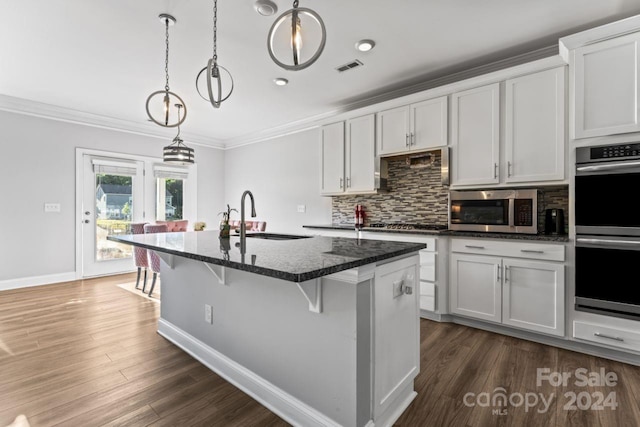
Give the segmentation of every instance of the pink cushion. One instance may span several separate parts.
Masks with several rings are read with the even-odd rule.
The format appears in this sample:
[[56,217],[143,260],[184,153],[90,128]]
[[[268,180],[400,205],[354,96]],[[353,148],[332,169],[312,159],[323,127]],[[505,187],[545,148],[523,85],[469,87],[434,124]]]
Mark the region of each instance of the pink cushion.
[[156,221],[157,224],[166,224],[168,228],[168,232],[174,232],[187,231],[188,224],[188,220],[177,220],[173,221]]
[[[160,272],[160,259],[157,254],[153,251],[147,251],[149,267],[153,272],[158,273]],[[165,224],[145,224],[144,227],[145,234],[162,233],[168,231],[168,226]]]
[[[246,225],[246,230],[254,232],[264,232],[266,229],[266,221],[245,221]],[[231,229],[239,229],[240,225],[240,220],[231,220],[229,221]]]
[[[149,267],[148,260],[147,250],[143,248],[138,247],[134,247],[134,263],[136,267],[145,268]],[[132,223],[131,226],[132,234],[144,234],[144,225],[148,223]]]

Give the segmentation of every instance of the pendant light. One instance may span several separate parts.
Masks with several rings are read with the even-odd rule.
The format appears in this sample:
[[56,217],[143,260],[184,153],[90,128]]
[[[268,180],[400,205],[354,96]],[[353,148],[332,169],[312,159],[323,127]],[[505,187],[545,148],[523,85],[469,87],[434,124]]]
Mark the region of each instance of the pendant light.
[[306,68],[312,64],[319,58],[324,48],[326,40],[326,30],[323,21],[315,11],[307,8],[298,7],[298,0],[294,0],[292,9],[287,11],[278,17],[271,28],[268,37],[268,52],[274,62],[284,69],[295,71]]
[[[160,14],[159,19],[165,26],[165,41],[166,45],[165,54],[165,86],[164,90],[154,92],[147,98],[146,105],[146,111],[149,118],[155,123],[163,127],[176,127],[183,123],[186,117],[187,109],[185,104],[181,97],[170,91],[169,82],[168,64],[169,60],[169,26],[175,24],[176,20],[173,16],[166,14]],[[171,107],[181,105],[175,115]],[[181,118],[180,112],[180,108],[185,108]],[[173,118],[177,115],[177,121]]]
[[[201,97],[210,103],[215,108],[219,108],[222,102],[229,98],[233,90],[233,79],[229,71],[225,68],[219,65],[217,61],[217,0],[214,0],[213,13],[213,51],[212,58],[209,59],[206,66],[199,72],[196,78],[196,88]],[[223,90],[222,86],[223,74],[230,83],[229,91],[223,97]],[[204,90],[205,80],[206,78],[206,91]]]
[[178,132],[172,143],[163,149],[163,162],[168,163],[182,165],[192,164],[195,162],[193,149],[186,146],[180,136],[180,129],[179,125],[180,121],[181,110],[184,106],[181,104],[174,104],[178,112]]

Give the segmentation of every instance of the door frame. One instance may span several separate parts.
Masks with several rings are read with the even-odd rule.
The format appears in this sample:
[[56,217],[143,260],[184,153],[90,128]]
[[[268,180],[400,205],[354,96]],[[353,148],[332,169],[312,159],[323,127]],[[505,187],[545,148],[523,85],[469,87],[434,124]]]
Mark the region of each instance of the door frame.
[[[74,217],[75,223],[75,279],[79,280],[84,278],[82,261],[83,253],[83,232],[82,215],[84,178],[83,169],[83,160],[85,155],[118,158],[133,161],[140,161],[144,163],[144,171],[143,176],[144,182],[143,221],[155,222],[155,179],[153,172],[153,166],[163,164],[163,158],[125,153],[76,147],[75,178],[75,213]],[[188,166],[190,178],[186,181],[185,190],[184,218],[188,219],[191,227],[197,219],[197,164]],[[153,187],[154,191],[146,191]],[[133,264],[131,271],[135,271]]]

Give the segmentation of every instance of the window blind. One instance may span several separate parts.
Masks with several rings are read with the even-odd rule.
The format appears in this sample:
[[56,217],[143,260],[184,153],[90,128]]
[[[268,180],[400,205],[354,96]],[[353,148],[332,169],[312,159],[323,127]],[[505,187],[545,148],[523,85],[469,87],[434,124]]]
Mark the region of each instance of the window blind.
[[160,165],[154,165],[153,169],[155,178],[176,179],[185,180],[189,177],[189,173],[188,169],[184,168],[172,167]]
[[92,159],[93,169],[96,174],[103,174],[127,176],[136,176],[138,172],[137,164],[133,162],[120,161],[103,159]]

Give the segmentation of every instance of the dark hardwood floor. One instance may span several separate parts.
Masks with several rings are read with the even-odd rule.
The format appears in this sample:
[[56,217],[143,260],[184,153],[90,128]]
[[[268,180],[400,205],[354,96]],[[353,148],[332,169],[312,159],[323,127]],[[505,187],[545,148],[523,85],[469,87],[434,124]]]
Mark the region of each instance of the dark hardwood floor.
[[[134,274],[102,278],[0,292],[0,426],[8,425],[18,414],[26,414],[31,426],[288,426],[284,421],[155,333],[160,304],[122,289],[116,285],[135,279]],[[397,426],[640,426],[640,367],[624,364],[457,325],[421,320],[421,372],[416,381],[418,396],[397,422]],[[581,368],[587,373],[604,371],[616,373],[617,379],[615,386],[576,384],[575,370]],[[537,371],[548,367],[550,373],[568,373],[572,375],[565,384],[553,385],[547,381],[537,384]],[[492,405],[501,390],[508,398],[506,406]],[[576,410],[569,410],[571,392],[577,395]],[[615,396],[618,406],[613,410],[611,396]],[[519,404],[527,399],[531,405]]]

